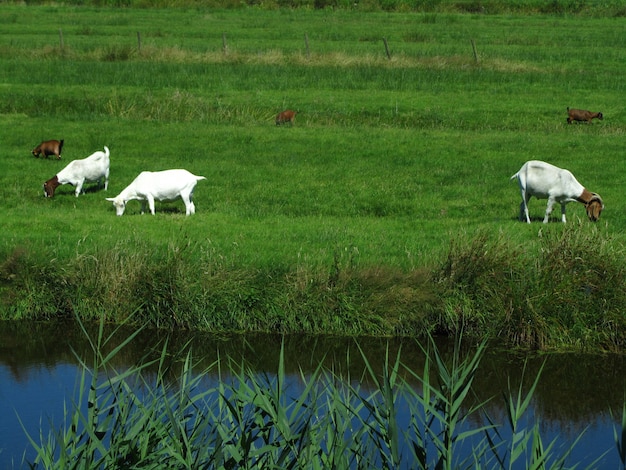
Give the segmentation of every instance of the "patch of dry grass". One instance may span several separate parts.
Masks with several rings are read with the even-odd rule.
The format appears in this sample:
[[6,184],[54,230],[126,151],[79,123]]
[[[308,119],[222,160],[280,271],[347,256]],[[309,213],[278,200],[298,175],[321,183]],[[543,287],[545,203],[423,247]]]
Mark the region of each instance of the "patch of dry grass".
[[197,52],[176,46],[166,47],[145,46],[140,49],[126,45],[102,47],[86,51],[80,51],[73,48],[47,45],[42,47],[26,50],[19,48],[7,46],[0,49],[0,56],[16,58],[21,57],[32,60],[52,60],[60,58],[82,61],[131,61],[176,64],[237,64],[260,65],[287,65],[346,68],[357,67],[370,67],[396,69],[409,68],[417,68],[437,70],[448,70],[478,68],[508,73],[551,72],[537,64],[498,57],[480,58],[478,63],[472,55],[409,55],[405,53],[392,54],[389,59],[383,54],[364,53],[360,54],[337,51],[322,53],[286,52],[279,49],[270,49],[253,53],[234,50]]

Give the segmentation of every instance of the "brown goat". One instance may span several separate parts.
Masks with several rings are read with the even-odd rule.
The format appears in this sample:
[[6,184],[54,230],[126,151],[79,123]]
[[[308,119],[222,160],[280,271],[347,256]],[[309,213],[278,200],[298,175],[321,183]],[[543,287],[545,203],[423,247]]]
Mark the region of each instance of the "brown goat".
[[32,154],[39,159],[39,155],[43,155],[46,159],[50,155],[55,155],[58,160],[61,159],[61,154],[64,142],[64,140],[50,140],[39,143],[39,145],[32,150]]
[[287,110],[280,112],[276,117],[276,125],[279,125],[284,124],[288,122],[292,125],[293,125],[297,112],[292,110]]
[[601,112],[593,112],[585,110],[577,109],[570,109],[569,107],[567,108],[568,114],[567,122],[569,125],[573,121],[585,121],[591,124],[593,117],[603,121],[603,116]]

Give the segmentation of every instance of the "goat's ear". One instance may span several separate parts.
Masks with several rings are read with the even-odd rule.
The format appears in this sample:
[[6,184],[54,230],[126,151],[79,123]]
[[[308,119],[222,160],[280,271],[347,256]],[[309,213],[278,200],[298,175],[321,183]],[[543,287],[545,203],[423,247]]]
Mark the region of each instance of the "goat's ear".
[[107,201],[114,202],[115,199],[113,198],[105,198]]
[[594,201],[598,201],[602,208],[604,208],[604,204],[602,198],[596,193],[592,193],[592,199],[588,202],[590,203]]

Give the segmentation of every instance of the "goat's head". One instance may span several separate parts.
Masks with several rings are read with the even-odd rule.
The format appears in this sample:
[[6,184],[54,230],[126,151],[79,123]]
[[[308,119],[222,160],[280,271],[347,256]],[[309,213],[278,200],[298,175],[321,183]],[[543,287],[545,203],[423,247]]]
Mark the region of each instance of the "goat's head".
[[603,120],[603,114],[600,112],[597,113],[597,117],[599,120]]
[[586,205],[586,211],[590,221],[595,222],[600,218],[600,215],[604,207],[603,201],[599,195],[595,193],[592,193],[592,197]]
[[112,202],[116,210],[116,215],[118,216],[122,216],[125,210],[125,205],[126,201],[119,197],[114,197],[116,198],[106,198],[106,200]]
[[55,190],[60,184],[59,185],[58,177],[55,175],[54,177],[50,179],[43,183],[44,195],[46,197],[50,197],[50,198],[54,196]]

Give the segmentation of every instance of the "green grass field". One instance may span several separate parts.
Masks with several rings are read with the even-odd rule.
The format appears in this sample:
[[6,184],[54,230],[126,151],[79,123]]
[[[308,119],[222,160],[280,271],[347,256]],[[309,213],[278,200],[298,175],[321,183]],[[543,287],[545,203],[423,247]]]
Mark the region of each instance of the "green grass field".
[[[475,312],[485,310],[484,296],[499,319],[524,310],[536,314],[558,298],[556,311],[539,329],[554,331],[565,344],[619,347],[626,332],[619,304],[626,265],[623,261],[626,205],[623,197],[624,81],[626,41],[622,17],[531,14],[474,15],[449,12],[397,13],[315,10],[134,9],[130,8],[4,5],[0,11],[0,122],[3,214],[0,247],[3,317],[51,318],[78,310],[88,317],[107,310],[115,319],[140,311],[158,326],[174,323],[199,328],[332,332],[349,331],[358,334],[411,334],[423,330],[460,328],[471,314],[477,332],[490,323]],[[598,224],[588,223],[582,204],[568,204],[568,227],[558,223],[558,207],[549,225],[541,225],[546,201],[531,200],[532,226],[517,222],[520,192],[510,177],[529,159],[542,159],[571,170],[585,187],[602,195],[606,208]],[[139,215],[139,202],[130,202],[121,218],[105,198],[117,195],[141,171],[183,167],[207,178],[195,188],[196,215],[185,218],[183,202],[157,204],[157,215]],[[61,186],[53,199],[44,199],[41,185],[72,160],[85,157],[106,145],[111,149],[111,177],[107,193],[88,184],[86,194],[75,199],[72,186]],[[482,272],[494,285],[433,282],[453,259],[469,253],[489,259],[494,252],[510,260]],[[566,289],[551,285],[555,263],[545,252],[565,245],[574,250],[585,246],[584,255],[562,251],[565,274],[575,272],[583,259],[584,280],[574,276]],[[65,139],[62,161],[35,159],[29,152],[44,139]],[[604,121],[566,125],[566,106],[604,112]],[[274,126],[273,116],[286,107],[300,111],[294,126]],[[578,304],[571,295],[588,289],[595,294]],[[531,276],[538,266],[544,268],[539,281]],[[511,291],[516,291],[514,307],[507,307]],[[529,334],[511,334],[517,343]]]

